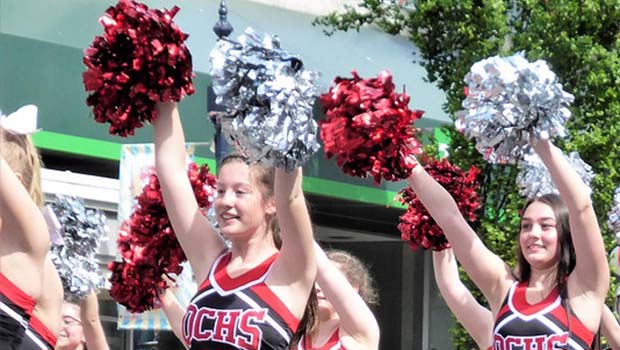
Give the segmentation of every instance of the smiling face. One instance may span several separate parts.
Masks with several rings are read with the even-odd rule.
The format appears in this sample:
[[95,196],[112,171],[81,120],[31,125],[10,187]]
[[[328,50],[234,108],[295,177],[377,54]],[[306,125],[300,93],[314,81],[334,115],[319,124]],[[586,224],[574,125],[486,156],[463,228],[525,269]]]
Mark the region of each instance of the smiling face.
[[222,234],[233,241],[237,239],[247,239],[257,232],[266,232],[268,224],[268,218],[275,215],[275,206],[271,198],[265,200],[260,185],[252,174],[252,168],[241,161],[234,161],[224,164],[220,169],[217,186],[217,195],[214,202],[215,211]]
[[57,339],[56,350],[75,350],[82,349],[85,342],[80,317],[80,309],[77,305],[64,302],[62,309],[61,327]]
[[560,255],[560,247],[557,228],[557,221],[553,209],[548,205],[538,201],[533,201],[526,209],[521,220],[521,228],[519,238],[519,243],[521,251],[525,259],[533,269],[547,269],[552,267],[558,262]]

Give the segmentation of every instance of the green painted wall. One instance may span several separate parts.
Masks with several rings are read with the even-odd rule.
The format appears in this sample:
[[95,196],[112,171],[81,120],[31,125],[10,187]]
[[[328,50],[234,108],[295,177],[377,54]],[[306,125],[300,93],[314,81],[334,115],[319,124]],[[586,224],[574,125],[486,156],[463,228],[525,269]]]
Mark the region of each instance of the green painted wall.
[[[147,126],[136,131],[136,136],[129,138],[121,138],[107,134],[107,125],[95,123],[89,108],[85,104],[86,94],[80,77],[83,71],[82,52],[92,41],[93,36],[102,33],[97,19],[112,2],[84,0],[60,0],[50,3],[31,0],[0,0],[0,110],[8,113],[25,104],[32,103],[39,107],[39,125],[44,131],[35,137],[38,146],[52,150],[117,160],[121,143],[147,143],[152,141],[151,128]],[[203,41],[196,33],[207,33],[211,39],[210,28],[215,21],[216,1],[180,1],[182,10],[177,17],[184,31],[191,33],[188,45],[192,50],[197,71],[195,94],[185,99],[180,105],[187,141],[209,143],[213,138],[213,128],[206,115],[206,88],[208,81],[206,56],[213,44],[211,40]],[[322,36],[319,29],[309,26],[311,16],[289,12],[239,0],[229,1],[231,21],[238,26],[257,25],[259,30],[282,33],[283,37],[293,32],[302,37],[298,42],[288,41],[306,50],[319,40],[324,40],[330,51],[343,50],[342,46],[345,42],[353,46],[347,50],[352,60],[370,50],[359,36],[331,40]],[[312,193],[383,205],[398,205],[392,198],[405,184],[397,183],[385,183],[376,188],[370,180],[344,176],[333,160],[326,160],[321,151],[305,165],[305,188]],[[323,51],[310,50],[303,54],[311,61],[322,60],[325,67],[333,66]],[[206,161],[214,159],[209,147],[199,147],[196,153]],[[171,7],[172,1],[146,1],[150,6]],[[390,43],[391,39],[386,39],[386,46],[394,50],[403,43]],[[334,58],[334,65],[344,66],[346,58]],[[422,123],[427,126],[438,124],[431,118]],[[345,75],[352,67],[347,66],[339,69]],[[370,62],[367,68],[376,69],[377,62]],[[433,99],[431,94],[422,98],[426,102]],[[378,38],[367,34],[361,38]],[[403,61],[410,65],[410,60],[405,57]],[[423,93],[433,92],[424,88]],[[411,64],[412,71],[418,68]],[[409,86],[407,90],[411,93],[413,89]],[[386,64],[395,64],[392,60]]]
[[[394,75],[394,81],[397,86],[406,86],[406,90],[412,96],[411,107],[426,111],[424,118],[419,122],[421,127],[435,126],[439,123],[449,122],[449,118],[443,111],[441,107],[446,95],[433,84],[425,82],[425,69],[414,62],[417,49],[405,36],[386,36],[382,31],[371,28],[361,28],[359,32],[336,33],[331,38],[324,35],[321,28],[310,25],[314,16],[244,0],[227,0],[228,17],[235,29],[231,36],[235,38],[248,26],[260,32],[276,34],[280,37],[283,48],[301,57],[308,68],[322,72],[319,84],[321,90],[326,89],[336,75],[348,75],[353,68],[363,76],[375,76],[380,70],[389,69]],[[71,47],[83,50],[92,42],[94,36],[103,32],[98,20],[108,6],[115,4],[116,0],[57,0],[51,1],[29,0],[0,0],[0,33],[18,36]],[[194,57],[194,69],[200,72],[207,72],[209,67],[208,56],[215,42],[212,28],[218,19],[219,0],[143,0],[149,6],[159,8],[170,8],[177,4],[181,9],[175,17],[175,21],[189,36],[187,44]]]
[[[83,66],[81,62],[82,54],[79,49],[4,34],[0,34],[0,51],[2,59],[0,66],[0,108],[8,113],[27,103],[35,103],[39,108],[39,125],[44,131],[35,137],[38,146],[53,150],[116,160],[120,155],[120,143],[147,143],[152,141],[152,132],[148,126],[138,130],[134,137],[124,138],[108,135],[107,125],[95,123],[89,109],[84,102],[86,97],[81,80]],[[378,188],[368,179],[358,179],[343,175],[333,161],[326,160],[321,152],[305,165],[306,176],[305,188],[312,193],[384,205],[399,205],[392,200],[396,192],[403,184],[387,183]],[[198,92],[183,101],[180,106],[188,142],[210,142],[213,137],[213,128],[206,117],[206,88],[207,76],[199,73],[195,81]],[[208,147],[201,147],[196,153],[203,158],[213,159],[213,155]]]

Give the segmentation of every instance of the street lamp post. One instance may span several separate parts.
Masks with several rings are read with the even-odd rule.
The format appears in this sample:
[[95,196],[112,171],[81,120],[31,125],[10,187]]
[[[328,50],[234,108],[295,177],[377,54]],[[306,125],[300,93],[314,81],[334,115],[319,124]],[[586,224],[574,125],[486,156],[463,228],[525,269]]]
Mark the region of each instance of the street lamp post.
[[[219,165],[228,152],[228,145],[225,139],[222,137],[221,126],[217,117],[218,112],[225,112],[225,108],[215,102],[215,94],[211,83],[207,88],[207,108],[211,122],[213,123],[215,131],[214,135],[215,153],[216,162]],[[218,12],[219,14],[219,19],[214,25],[213,30],[219,40],[228,36],[233,31],[233,27],[227,19],[227,12],[228,12],[225,1],[221,0]]]
[[227,19],[227,12],[228,12],[225,1],[221,0],[218,12],[219,14],[219,19],[214,26],[213,30],[219,39],[226,37],[233,31],[233,27]]

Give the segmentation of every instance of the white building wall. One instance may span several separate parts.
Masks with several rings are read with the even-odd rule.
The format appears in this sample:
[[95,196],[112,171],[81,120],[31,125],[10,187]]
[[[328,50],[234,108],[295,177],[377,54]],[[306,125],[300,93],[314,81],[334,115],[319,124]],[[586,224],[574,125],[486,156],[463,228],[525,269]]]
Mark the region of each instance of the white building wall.
[[101,263],[105,265],[109,261],[114,259],[116,252],[116,236],[120,225],[116,219],[117,208],[119,197],[119,181],[115,179],[83,174],[74,173],[69,171],[63,171],[48,169],[42,169],[41,177],[42,181],[42,188],[46,202],[54,201],[54,196],[57,194],[80,197],[83,199],[86,208],[100,209],[104,211],[107,218],[108,234],[108,239],[101,244],[98,254]]
[[314,0],[310,1],[306,0],[249,0],[251,1],[276,7],[282,8],[293,11],[315,15],[325,15],[331,12],[344,9],[344,5],[351,5],[353,6],[360,2],[359,0]]

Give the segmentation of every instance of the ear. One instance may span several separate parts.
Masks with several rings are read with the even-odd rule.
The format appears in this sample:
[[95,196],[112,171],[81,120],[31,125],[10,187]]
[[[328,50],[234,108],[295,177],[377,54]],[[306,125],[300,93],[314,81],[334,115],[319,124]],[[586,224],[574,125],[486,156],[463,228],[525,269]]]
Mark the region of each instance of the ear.
[[266,213],[270,215],[275,215],[276,213],[276,208],[275,199],[273,198],[266,202],[265,209]]
[[14,173],[20,182],[23,184],[23,175],[19,172],[14,172]]

